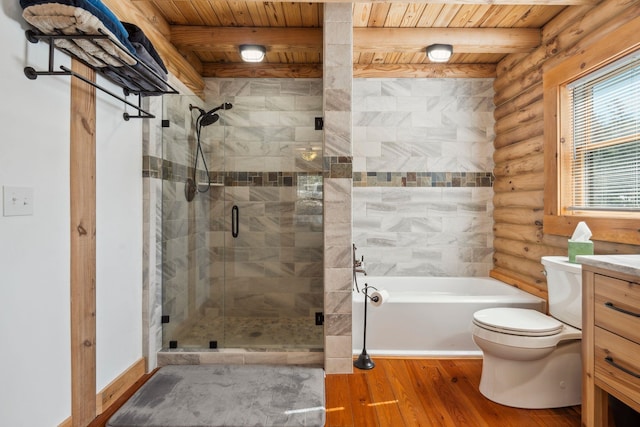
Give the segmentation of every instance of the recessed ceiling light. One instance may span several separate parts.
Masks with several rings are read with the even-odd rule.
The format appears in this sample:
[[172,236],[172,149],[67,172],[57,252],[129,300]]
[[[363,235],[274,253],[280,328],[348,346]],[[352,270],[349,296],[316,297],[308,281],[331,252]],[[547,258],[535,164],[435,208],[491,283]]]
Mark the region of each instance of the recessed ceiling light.
[[261,62],[264,58],[266,52],[266,48],[261,45],[256,45],[244,44],[239,46],[241,56],[244,62]]
[[429,60],[433,62],[447,62],[450,58],[452,54],[453,50],[452,45],[448,44],[434,44],[427,47],[426,50]]

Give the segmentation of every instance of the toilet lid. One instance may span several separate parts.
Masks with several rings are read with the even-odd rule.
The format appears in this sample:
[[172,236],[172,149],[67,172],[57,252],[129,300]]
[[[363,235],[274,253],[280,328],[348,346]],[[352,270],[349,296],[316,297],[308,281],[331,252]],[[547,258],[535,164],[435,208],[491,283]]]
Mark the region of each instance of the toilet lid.
[[474,313],[473,318],[473,322],[480,327],[495,331],[514,335],[527,336],[548,336],[557,334],[562,330],[563,324],[557,320],[538,311],[529,309],[500,307],[480,310]]

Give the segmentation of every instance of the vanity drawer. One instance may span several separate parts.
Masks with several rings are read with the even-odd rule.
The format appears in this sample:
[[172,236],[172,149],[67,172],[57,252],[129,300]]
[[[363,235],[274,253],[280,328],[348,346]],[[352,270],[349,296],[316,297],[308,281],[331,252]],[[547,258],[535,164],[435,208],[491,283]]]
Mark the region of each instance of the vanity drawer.
[[[640,358],[637,357],[640,352],[640,345],[632,342],[600,328],[595,328],[595,348],[594,352],[595,364],[595,378],[598,385],[605,385],[615,389],[629,397],[640,396]],[[639,406],[640,401],[634,399]]]
[[594,311],[595,325],[632,340],[640,345],[640,283],[627,281],[601,275],[595,275],[594,298]]

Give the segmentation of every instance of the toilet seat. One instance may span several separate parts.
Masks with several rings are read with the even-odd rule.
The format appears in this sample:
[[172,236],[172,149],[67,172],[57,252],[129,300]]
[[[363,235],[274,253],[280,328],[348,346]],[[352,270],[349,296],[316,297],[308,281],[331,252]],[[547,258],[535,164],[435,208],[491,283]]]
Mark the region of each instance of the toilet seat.
[[518,308],[499,307],[480,310],[474,313],[473,318],[473,323],[479,327],[491,331],[513,335],[528,337],[541,337],[552,336],[560,333],[563,329],[564,324],[553,318],[535,310]]
[[[580,340],[582,336],[581,330],[558,321],[552,317],[534,310],[518,308],[506,308],[501,307],[480,310],[474,313],[472,324],[472,336],[477,345],[476,338],[507,347],[535,349],[550,348],[557,346],[560,342],[570,340]],[[558,323],[560,328],[556,329]],[[497,325],[490,324],[497,323]]]

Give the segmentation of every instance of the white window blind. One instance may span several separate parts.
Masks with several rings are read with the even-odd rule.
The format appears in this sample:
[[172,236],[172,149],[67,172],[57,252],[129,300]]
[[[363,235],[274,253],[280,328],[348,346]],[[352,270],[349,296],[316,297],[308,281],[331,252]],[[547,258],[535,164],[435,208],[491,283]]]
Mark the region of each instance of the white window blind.
[[572,107],[570,149],[571,163],[572,201],[568,209],[579,210],[613,210],[617,211],[640,210],[640,55],[635,54],[622,59],[567,86]]

